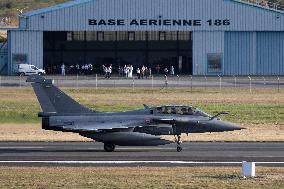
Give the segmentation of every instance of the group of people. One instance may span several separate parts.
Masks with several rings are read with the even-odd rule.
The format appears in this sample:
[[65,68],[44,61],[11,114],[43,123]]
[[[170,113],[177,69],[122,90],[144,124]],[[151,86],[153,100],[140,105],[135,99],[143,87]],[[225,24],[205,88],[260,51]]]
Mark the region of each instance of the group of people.
[[120,77],[131,78],[133,77],[133,72],[134,70],[133,65],[124,65],[124,67],[119,66],[118,71]]
[[133,72],[135,73],[136,70],[137,78],[140,79],[147,78],[151,76],[152,74],[151,68],[145,67],[144,65],[140,68],[139,66],[135,71],[133,65],[124,65],[124,67],[119,66],[118,71],[120,77],[131,78],[135,77],[133,76]]
[[112,72],[112,64],[111,64],[108,66],[102,65],[102,68],[106,79],[107,77],[107,79],[111,78]]
[[61,75],[64,76],[66,75],[66,73],[72,74],[76,74],[80,75],[78,74],[91,75],[93,72],[93,66],[92,64],[88,64],[82,65],[80,66],[79,64],[67,66],[63,63],[62,64],[60,68],[61,68]]
[[[165,75],[168,76],[168,75],[170,71],[170,75],[173,76],[175,75],[175,69],[173,65],[172,67],[171,65],[170,70],[166,67],[163,69],[165,70],[163,70]],[[161,67],[158,63],[158,66],[157,64],[155,68],[157,73],[160,74],[161,70],[160,72],[161,68]]]
[[151,68],[146,67],[143,65],[140,69],[139,66],[136,70],[137,75],[138,79],[148,78],[148,77],[152,76],[152,72]]
[[[131,78],[133,78],[136,71],[137,78],[140,79],[147,78],[152,76],[152,69],[145,66],[134,68],[133,65],[124,65],[124,67],[120,66],[118,68],[118,73],[120,77]],[[88,64],[80,65],[79,64],[73,65],[65,65],[63,62],[60,68],[60,72],[62,76],[66,76],[66,73],[70,74],[85,75],[90,75],[94,73],[94,67],[92,64]],[[159,65],[155,67],[158,74],[164,74],[164,75],[168,76],[169,73],[171,76],[175,75],[175,70],[174,66],[171,66],[169,70],[166,66],[163,70],[163,73],[159,70],[161,69]],[[106,66],[107,65],[102,65],[102,69],[105,78],[109,78],[111,77],[113,72],[113,67],[111,63],[110,65]],[[50,74],[54,74],[54,72],[53,72],[48,69],[48,73]],[[158,72],[157,70],[158,67]]]

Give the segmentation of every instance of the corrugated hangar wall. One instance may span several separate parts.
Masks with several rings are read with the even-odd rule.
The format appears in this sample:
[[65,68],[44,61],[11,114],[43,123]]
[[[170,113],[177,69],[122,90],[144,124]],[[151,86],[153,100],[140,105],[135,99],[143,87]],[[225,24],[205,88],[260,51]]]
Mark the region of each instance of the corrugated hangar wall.
[[[43,65],[43,32],[50,31],[193,31],[193,75],[200,75],[220,74],[227,75],[284,75],[284,14],[275,11],[252,6],[230,0],[131,0],[81,0],[25,14],[25,18],[21,18],[20,31],[9,31],[9,73],[12,74],[13,64],[13,54],[27,54],[29,63],[42,67]],[[199,26],[152,26],[148,25],[140,26],[128,24],[133,19],[193,19],[201,20],[202,24]],[[222,73],[208,73],[207,63],[208,53],[218,53],[222,55]],[[120,26],[114,25],[92,25],[88,24],[88,19],[115,19],[121,19],[125,21],[125,25]],[[216,19],[230,20],[230,25],[210,25],[208,21]]]
[[284,75],[284,32],[225,32],[225,43],[224,48],[225,52],[224,61],[224,75]]
[[207,54],[210,53],[219,53],[223,54],[224,50],[224,32],[193,32],[193,74],[196,75],[207,75]]
[[16,54],[26,54],[27,56],[27,62],[31,64],[35,65],[41,68],[43,67],[43,32],[39,31],[9,31],[8,34],[8,52],[9,50],[8,59],[9,64],[8,69],[8,74],[12,74],[15,69],[15,57],[12,57]]

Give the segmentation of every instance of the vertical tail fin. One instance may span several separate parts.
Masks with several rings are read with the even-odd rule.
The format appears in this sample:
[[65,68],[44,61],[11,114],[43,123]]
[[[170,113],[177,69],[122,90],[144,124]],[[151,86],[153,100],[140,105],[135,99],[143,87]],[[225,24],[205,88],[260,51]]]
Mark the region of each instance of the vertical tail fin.
[[45,79],[44,77],[37,75],[32,75],[27,78],[27,82],[31,82],[32,86],[40,104],[43,111],[44,112],[49,113],[53,112],[54,113],[92,113],[93,111],[82,105],[77,102],[55,86],[53,84],[52,80],[48,79]]

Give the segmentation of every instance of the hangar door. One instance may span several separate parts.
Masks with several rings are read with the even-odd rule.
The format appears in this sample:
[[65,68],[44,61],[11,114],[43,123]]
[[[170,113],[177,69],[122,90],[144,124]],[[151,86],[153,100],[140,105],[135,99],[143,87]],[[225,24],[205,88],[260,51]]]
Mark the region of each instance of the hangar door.
[[50,75],[60,73],[60,67],[63,62],[68,67],[79,65],[92,64],[97,73],[101,71],[102,65],[113,65],[114,72],[118,72],[118,68],[127,65],[133,65],[134,69],[144,66],[151,68],[153,73],[163,73],[164,67],[169,69],[173,65],[177,74],[192,74],[192,32],[165,32],[161,31],[153,32],[135,32],[130,31],[128,32],[44,32],[44,67]]

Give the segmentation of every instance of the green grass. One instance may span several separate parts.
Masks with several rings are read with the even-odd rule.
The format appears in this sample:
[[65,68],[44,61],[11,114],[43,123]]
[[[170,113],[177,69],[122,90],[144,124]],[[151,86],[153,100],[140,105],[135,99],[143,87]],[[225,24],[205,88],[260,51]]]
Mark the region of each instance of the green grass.
[[[199,107],[206,112],[212,115],[214,115],[221,111],[226,111],[231,113],[226,116],[222,116],[222,119],[238,123],[250,123],[257,124],[261,123],[284,124],[284,106],[278,105],[269,105],[247,104],[230,105],[224,104],[199,104],[198,108]],[[6,102],[0,105],[0,123],[39,123],[41,119],[36,116],[41,110],[38,104],[30,103],[20,103]],[[87,104],[87,106],[95,110],[100,111],[115,111],[113,112],[132,110],[143,108],[141,104],[137,105],[125,104],[122,103],[121,105],[115,105],[115,106],[107,104],[99,105],[95,105]]]
[[11,102],[1,102],[0,107],[0,122],[3,123],[38,123],[40,122],[40,118],[37,117],[37,115],[40,110],[40,108],[38,104],[26,102],[18,103],[20,102],[13,102],[9,101]]
[[[231,113],[227,116],[222,116],[222,119],[238,123],[267,124],[265,123],[276,124],[284,124],[284,105],[280,103],[269,102],[259,103],[252,101],[252,103],[230,101],[230,91],[224,91],[224,94],[219,94],[214,91],[212,92],[204,92],[198,91],[193,94],[184,89],[173,89],[166,91],[141,89],[134,91],[130,89],[102,89],[97,91],[93,89],[63,89],[69,94],[77,99],[78,101],[95,110],[102,111],[124,111],[142,108],[145,101],[149,104],[173,104],[173,102],[180,104],[191,104],[192,100],[198,102],[194,104],[198,107],[212,115],[214,115],[221,111],[226,111]],[[14,88],[5,90],[3,87],[0,92],[0,123],[39,123],[41,120],[36,116],[41,110],[35,96],[30,88]],[[237,97],[239,92],[239,98],[242,98],[242,90],[234,92]],[[216,95],[220,95],[220,102],[213,102],[217,99]],[[190,102],[185,99],[188,95],[192,95]],[[201,100],[195,99],[200,96],[204,96]],[[16,95],[15,99],[11,96]],[[176,96],[181,99],[175,99]],[[10,93],[11,97],[7,97]],[[209,96],[213,94],[213,98]],[[279,95],[276,92],[275,95]]]
[[278,124],[284,124],[284,106],[282,105],[269,105],[247,104],[240,104],[234,105],[220,104],[216,105],[212,104],[213,105],[200,105],[202,106],[204,110],[209,112],[213,115],[221,111],[227,111],[231,113],[228,116],[222,117],[226,120],[239,123],[246,123],[259,124],[263,123],[263,124],[267,123]]
[[[267,124],[265,123],[278,124],[284,124],[284,106],[262,105],[224,105],[220,104],[216,105],[202,105],[202,103],[199,107],[206,112],[211,113],[209,114],[214,115],[221,111],[227,111],[231,113],[226,116],[222,116],[222,119],[238,123]],[[9,106],[9,110],[5,110],[1,104],[0,109],[0,123],[39,123],[41,119],[36,116],[40,110],[39,106],[35,106],[27,103],[20,108],[17,104],[12,104]],[[141,105],[137,106],[133,105],[123,105],[114,107],[110,105],[103,105],[99,106],[90,106],[99,111],[122,111],[133,110],[138,109],[143,107]],[[22,107],[32,107],[31,109]]]

